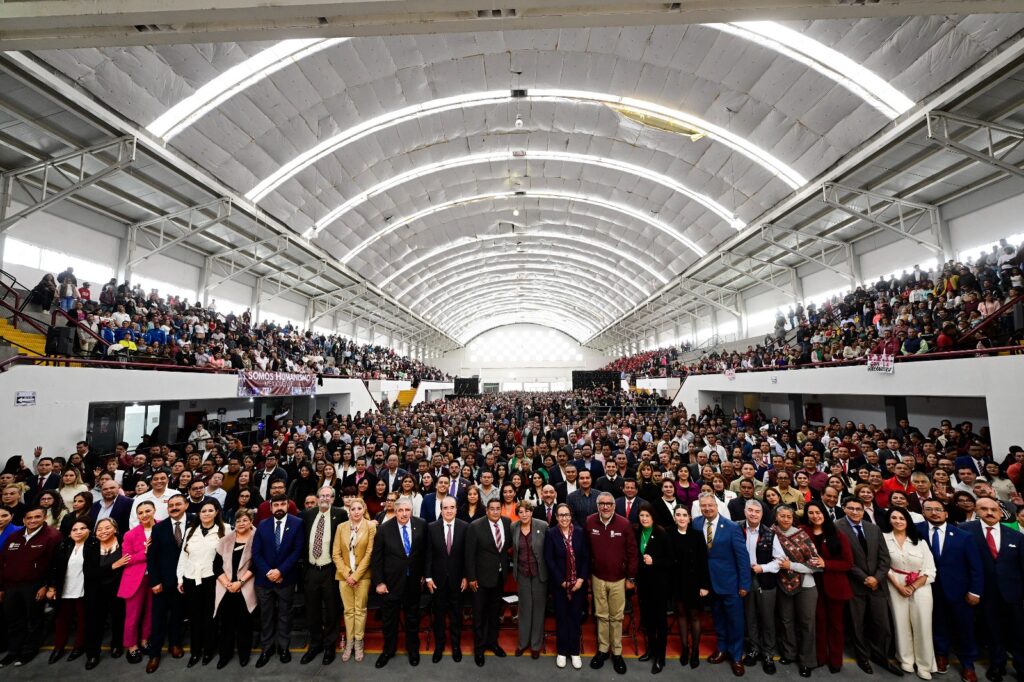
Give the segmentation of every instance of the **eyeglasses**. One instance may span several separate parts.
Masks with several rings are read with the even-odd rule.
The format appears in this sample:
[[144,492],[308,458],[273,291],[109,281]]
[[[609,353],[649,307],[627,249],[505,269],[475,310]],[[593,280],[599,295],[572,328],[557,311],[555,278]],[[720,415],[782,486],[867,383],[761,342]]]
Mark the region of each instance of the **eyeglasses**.
[[571,513],[567,513],[563,512],[564,513],[558,513],[556,516],[559,518],[569,518],[571,517]]
[[612,502],[600,502],[599,501],[598,506],[612,506],[615,504]]

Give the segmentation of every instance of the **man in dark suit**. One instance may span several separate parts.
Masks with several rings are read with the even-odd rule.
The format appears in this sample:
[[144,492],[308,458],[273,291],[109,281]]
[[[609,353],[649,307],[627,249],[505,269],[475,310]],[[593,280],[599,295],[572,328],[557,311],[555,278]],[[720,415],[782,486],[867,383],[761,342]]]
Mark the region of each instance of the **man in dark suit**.
[[382,668],[395,656],[398,636],[399,614],[404,613],[406,632],[406,644],[410,664],[416,666],[419,662],[419,633],[421,585],[426,562],[426,525],[421,519],[412,517],[412,502],[407,498],[400,498],[395,504],[395,517],[380,526],[375,536],[371,560],[371,573],[376,592],[383,600],[381,609],[384,640],[384,648],[375,664],[375,668]]
[[617,464],[613,459],[605,463],[604,468],[604,475],[596,479],[593,487],[600,492],[609,492],[616,498],[621,498],[624,494],[623,490],[624,482],[623,476],[619,474]]
[[553,485],[547,484],[542,487],[541,495],[541,499],[535,510],[535,515],[538,519],[546,522],[551,519],[550,527],[557,522],[555,508],[558,504],[557,493]]
[[358,488],[358,485],[363,478],[369,479],[369,488],[372,492],[375,486],[377,478],[367,467],[367,462],[365,457],[359,457],[355,462],[356,469],[354,473],[348,474],[343,480],[342,485],[343,489],[349,487]]
[[584,446],[582,457],[574,461],[578,473],[585,470],[590,471],[593,480],[595,481],[605,475],[605,469],[603,463],[591,456],[591,454],[589,446]]
[[121,536],[128,530],[130,515],[133,506],[132,500],[125,496],[120,494],[120,486],[112,478],[104,482],[101,488],[101,499],[93,504],[91,512],[91,517],[94,527],[96,522],[102,518],[110,518],[116,523]]
[[[630,523],[634,524],[638,523],[639,511],[639,504],[644,501],[638,495],[638,485],[636,480],[632,478],[626,478],[623,483],[623,495],[618,497],[615,501],[615,512],[621,516],[624,516]],[[535,513],[539,520],[546,520],[545,516]],[[542,512],[543,508],[538,506],[537,511]]]
[[402,479],[407,472],[403,469],[399,468],[399,458],[397,454],[391,454],[387,457],[385,469],[379,472],[378,478],[386,481],[388,488],[388,492],[392,492],[398,489]]
[[299,578],[299,566],[303,544],[303,523],[300,517],[288,514],[288,498],[283,495],[271,497],[271,517],[259,524],[252,542],[252,561],[255,577],[255,584],[261,615],[260,635],[262,651],[256,663],[256,668],[261,668],[268,663],[276,648],[282,663],[290,662],[291,656],[289,648],[292,619],[292,604],[296,585]]
[[433,596],[432,610],[435,647],[432,659],[435,664],[442,660],[446,637],[446,616],[450,630],[453,661],[461,661],[461,632],[463,621],[462,598],[467,586],[465,574],[465,552],[466,536],[469,527],[467,523],[456,518],[457,506],[455,497],[445,496],[441,503],[441,518],[428,526],[427,534],[428,542],[425,585]]
[[511,545],[511,525],[509,520],[501,516],[501,501],[495,498],[489,501],[486,510],[486,516],[473,522],[468,529],[466,548],[466,576],[473,600],[474,660],[479,667],[485,664],[485,652],[488,648],[499,658],[507,655],[498,644],[498,624],[503,602],[505,578],[510,567],[509,556]]
[[558,502],[566,502],[569,495],[575,492],[578,488],[578,472],[574,463],[569,463],[565,469],[565,478],[558,482],[551,481],[555,488]]
[[1024,618],[1024,535],[1001,524],[1002,512],[998,502],[994,498],[982,497],[977,500],[975,509],[979,519],[963,525],[963,529],[973,538],[979,551],[984,574],[984,589],[980,602],[981,615],[987,625],[989,644],[989,666],[985,677],[991,682],[1000,682],[1006,674],[1008,655],[1012,657],[1019,679],[1024,668],[1024,652],[1021,623]]
[[174,658],[183,658],[185,604],[183,595],[178,591],[177,566],[182,544],[190,518],[187,513],[187,499],[177,493],[166,501],[168,517],[154,526],[146,556],[150,586],[154,595],[152,625],[147,673],[155,672],[160,665],[161,651],[166,637],[170,655]]
[[318,506],[301,512],[303,524],[301,560],[303,564],[303,588],[309,640],[306,653],[300,659],[300,664],[308,664],[322,651],[323,655],[322,665],[329,665],[335,657],[341,622],[341,601],[335,566],[332,557],[335,534],[340,525],[349,519],[346,509],[334,506],[335,492],[331,486],[324,486],[317,492]]
[[968,467],[974,470],[976,476],[985,476],[984,466],[992,459],[985,456],[985,452],[984,447],[979,444],[973,444],[968,447],[968,454],[957,456],[954,463],[954,469],[958,472],[961,468]]
[[920,533],[932,551],[937,569],[937,576],[932,592],[934,601],[933,614],[933,631],[937,672],[947,673],[951,637],[955,632],[957,641],[956,652],[962,666],[961,678],[966,682],[978,682],[974,666],[978,653],[974,629],[975,609],[984,590],[984,576],[980,553],[973,538],[965,531],[947,523],[948,514],[943,504],[934,498],[924,501],[922,509],[926,522],[917,524]]
[[41,457],[36,464],[36,476],[27,479],[26,482],[29,486],[29,490],[28,497],[33,500],[44,490],[54,490],[58,489],[60,482],[60,478],[57,474],[53,472],[53,459],[49,457]]
[[282,481],[287,488],[288,476],[286,471],[282,468],[277,466],[277,455],[272,451],[266,455],[264,469],[258,471],[252,476],[253,485],[260,494],[260,498],[268,500],[274,495],[270,489],[270,484],[275,481]]
[[[850,606],[854,646],[858,666],[869,675],[873,673],[872,660],[894,675],[902,678],[903,670],[889,660],[888,655],[891,639],[888,593],[886,582],[890,564],[888,549],[878,526],[864,520],[864,504],[856,498],[849,498],[844,505],[845,517],[836,522],[836,527],[850,542],[854,559],[850,574],[850,581],[853,594]],[[870,618],[870,624],[866,624],[865,617]]]
[[821,499],[825,507],[826,512],[834,522],[846,515],[840,504],[840,492],[831,487],[825,487],[821,494]]
[[467,479],[455,474],[449,475],[450,481],[448,494],[456,499],[457,505],[463,502],[465,498],[466,492],[473,483]]
[[723,518],[718,512],[717,499],[712,493],[702,493],[699,499],[700,516],[694,518],[694,527],[705,540],[708,546],[708,564],[711,577],[713,618],[716,635],[716,650],[707,660],[713,664],[719,664],[730,658],[733,675],[740,676],[744,674],[744,599],[751,589],[751,574],[749,556],[741,529],[735,522]]
[[727,507],[730,519],[735,522],[742,523],[746,520],[745,511],[745,506],[748,500],[755,500],[755,486],[753,480],[745,478],[739,480],[739,492],[738,496],[727,503]]
[[443,501],[448,495],[450,480],[449,474],[443,474],[436,479],[435,491],[424,496],[421,505],[421,509],[420,516],[428,525],[440,518],[440,512]]

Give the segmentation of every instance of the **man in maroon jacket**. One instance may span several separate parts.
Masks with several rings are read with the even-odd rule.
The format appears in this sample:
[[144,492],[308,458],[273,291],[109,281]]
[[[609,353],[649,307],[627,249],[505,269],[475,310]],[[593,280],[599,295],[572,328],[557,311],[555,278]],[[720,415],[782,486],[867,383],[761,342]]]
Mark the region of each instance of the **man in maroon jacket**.
[[42,641],[42,633],[46,587],[45,582],[48,575],[52,558],[61,540],[60,532],[45,525],[45,511],[39,507],[31,507],[24,515],[24,528],[11,535],[4,551],[0,552],[0,599],[3,603],[8,633],[8,654],[0,662],[0,667],[12,664],[18,666],[28,663],[37,655]]
[[626,673],[626,665],[622,655],[622,630],[627,588],[634,588],[638,565],[638,552],[635,536],[628,520],[616,514],[614,495],[603,491],[597,498],[598,512],[586,518],[585,532],[591,547],[591,576],[595,614],[598,622],[598,651],[590,663],[592,669],[600,669],[611,656],[615,671],[620,674]]

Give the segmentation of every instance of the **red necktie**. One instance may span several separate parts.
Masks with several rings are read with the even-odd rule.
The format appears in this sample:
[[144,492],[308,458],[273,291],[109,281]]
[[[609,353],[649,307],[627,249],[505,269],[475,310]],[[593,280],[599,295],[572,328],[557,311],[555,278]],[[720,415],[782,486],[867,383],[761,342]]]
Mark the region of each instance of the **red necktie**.
[[998,549],[993,535],[992,534],[992,527],[986,527],[987,534],[986,539],[987,544],[990,552],[994,558],[998,558]]
[[500,553],[502,547],[502,543],[500,530],[497,522],[493,522],[496,547]]
[[44,486],[45,476],[40,475],[39,480],[38,486],[40,489]]
[[626,511],[625,516],[627,519],[629,518],[632,504],[631,500],[627,499],[626,502]]

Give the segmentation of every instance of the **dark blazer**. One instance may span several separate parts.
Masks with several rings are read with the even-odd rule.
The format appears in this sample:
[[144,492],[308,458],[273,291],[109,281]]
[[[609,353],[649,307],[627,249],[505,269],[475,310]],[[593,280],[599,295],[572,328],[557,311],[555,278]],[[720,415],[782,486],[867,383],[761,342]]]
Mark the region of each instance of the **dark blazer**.
[[[177,566],[180,553],[180,549],[174,539],[172,520],[168,518],[154,525],[150,540],[150,545],[146,553],[147,563],[147,570],[151,585],[161,584],[164,590],[177,590]],[[183,539],[191,516],[186,513],[181,519]]]
[[[742,530],[737,524],[719,514],[716,519],[712,546],[708,551],[708,563],[712,589],[717,594],[735,594],[741,589],[749,591],[751,586],[751,574],[749,558]],[[704,534],[704,525],[707,520],[702,516],[698,516],[693,523],[693,527],[702,537]]]
[[[984,571],[980,551],[975,539],[965,530],[947,522],[941,555],[936,560],[937,575],[936,580],[936,589],[940,589],[950,602],[961,602],[969,592],[981,596],[984,590]],[[932,527],[927,521],[916,524],[922,537],[931,549],[932,546]]]
[[[642,529],[638,524],[635,528],[637,550],[639,554],[637,576],[637,589],[649,595],[661,594],[667,596],[669,592],[669,578],[672,567],[671,554],[666,532],[655,524],[652,534],[647,544],[646,551],[640,552],[640,546]],[[648,566],[644,560],[644,554],[652,557],[652,564]],[[668,602],[663,596],[663,604]]]
[[[356,480],[356,473],[347,474],[342,480],[342,488],[349,487],[355,488],[358,484]],[[373,491],[377,480],[377,476],[367,468],[364,472],[364,477],[370,481],[370,486],[369,490]]]
[[[672,563],[671,576],[672,595],[675,600],[683,602],[692,608],[698,603],[700,589],[712,590],[705,538],[691,525],[685,534],[680,534],[676,528],[666,532],[666,537],[669,547],[670,559]],[[748,566],[747,572],[751,573]]]
[[[670,511],[663,498],[660,495],[657,499],[651,502],[653,513],[653,517],[656,524],[667,530],[675,529],[676,525],[674,517],[674,511]],[[676,501],[676,507],[682,504],[677,498]]]
[[1000,540],[998,558],[993,558],[986,542],[982,522],[978,520],[963,524],[962,528],[974,539],[979,552],[984,574],[985,596],[989,598],[999,598],[1014,605],[1019,608],[1024,592],[1024,535],[1004,525],[1000,529]]
[[[133,504],[131,499],[123,495],[118,495],[111,510],[110,517],[118,524],[118,533],[121,537],[128,529],[131,511]],[[102,506],[102,500],[93,504],[91,516],[93,520],[93,527],[94,527]]]
[[737,497],[727,502],[727,508],[729,512],[730,519],[742,525],[745,523],[745,508],[747,500],[741,497]]
[[389,481],[389,472],[386,468],[379,472],[377,476],[378,480],[384,480],[388,485],[388,491],[392,492],[400,488],[401,480],[407,472],[400,467],[396,469],[394,481]]
[[578,459],[573,462],[578,472],[585,470],[590,471],[592,476],[592,485],[601,477],[605,476],[604,464],[595,458],[592,458],[589,464],[589,469],[584,459]]
[[[956,457],[954,464],[954,469],[957,471],[962,468],[969,467],[979,476],[984,476],[984,472],[979,470],[973,458],[968,455],[960,455]],[[985,457],[983,460],[983,465],[993,460],[991,458]]]
[[880,585],[884,586],[890,566],[890,557],[880,527],[865,520],[862,524],[867,546],[867,554],[862,547],[848,518],[844,517],[835,523],[836,527],[848,540],[852,551],[853,563],[848,576],[855,596],[867,594],[871,590],[863,583],[868,576],[874,576]]
[[467,479],[461,477],[457,479],[452,479],[449,494],[455,497],[457,502],[460,503],[464,500],[468,489],[473,483]]
[[[300,559],[300,563],[304,565],[308,559],[310,546],[314,540],[316,518],[319,512],[319,507],[302,511],[300,517],[303,523],[302,543]],[[325,534],[323,539],[325,555],[330,558],[332,554],[334,543],[334,538],[340,525],[348,520],[348,512],[342,507],[331,507],[329,514],[329,528],[325,528]]]
[[406,555],[399,525],[396,517],[380,525],[375,536],[371,560],[372,588],[382,583],[388,587],[388,594],[382,596],[387,600],[402,600],[406,589],[419,591],[421,579],[424,575],[427,552],[426,532],[427,527],[423,520],[412,516],[409,521],[411,528],[410,535],[411,551],[409,556]]
[[[538,519],[531,520],[530,547],[538,564],[538,576],[541,582],[547,582],[548,576],[548,571],[543,558],[544,554],[544,546],[548,525],[545,521]],[[512,552],[512,569],[514,577],[518,580],[518,555],[522,541],[521,520],[511,524]]]
[[456,518],[453,522],[452,551],[448,554],[443,518],[431,523],[427,526],[427,556],[425,576],[432,579],[437,587],[446,587],[457,592],[465,575],[465,547],[469,524]]
[[633,499],[628,518],[626,515],[626,497],[620,497],[615,500],[615,509],[616,513],[627,518],[628,521],[632,524],[638,523],[639,505],[646,500],[643,500],[638,496]]
[[[269,476],[269,481],[267,485],[267,494],[269,497],[270,487],[270,483],[277,480],[281,480],[288,484],[288,474],[281,466],[277,466]],[[258,491],[260,490],[264,479],[267,475],[265,470],[258,470],[252,477],[252,487]]]
[[[293,585],[297,583],[299,575],[298,566],[301,556],[304,534],[303,522],[300,517],[288,514],[285,519],[280,548],[276,546],[275,529],[276,518],[272,517],[263,521],[257,526],[252,543],[252,561],[256,586],[266,588]],[[272,569],[278,569],[282,575],[282,583],[272,583],[265,575]]]
[[44,490],[58,490],[61,478],[56,474],[52,473],[45,478],[42,486],[39,485],[39,475],[34,475],[25,480],[29,488],[29,493],[28,498],[33,499]]
[[[49,567],[49,574],[46,583],[48,587],[54,588],[59,599],[64,588],[69,559],[75,546],[74,541],[69,538],[64,538],[55,551]],[[84,565],[84,546],[83,549],[83,577],[85,568]],[[90,541],[87,539],[86,544]]]
[[[565,541],[561,530],[557,525],[549,528],[545,540],[544,559],[548,569],[549,583],[553,589],[560,588],[565,581],[567,556]],[[590,553],[589,544],[583,529],[574,524],[571,539],[575,561],[577,578],[584,580],[584,588],[590,577]]]
[[422,518],[428,525],[431,524],[439,518],[436,512],[437,494],[435,493],[430,493],[424,495],[421,504],[420,518]]
[[511,547],[511,524],[508,518],[502,517],[499,522],[503,529],[503,546],[499,549],[496,545],[490,520],[486,516],[470,523],[466,546],[466,577],[470,582],[477,581],[482,587],[492,588],[502,584],[510,568],[509,556]]

